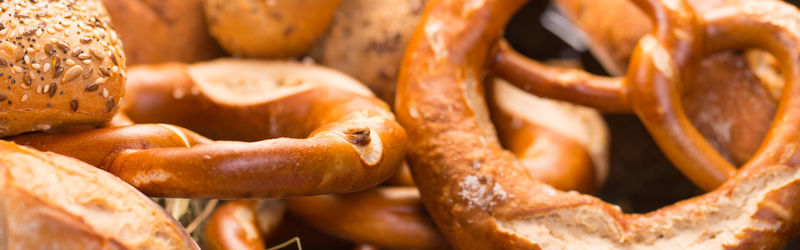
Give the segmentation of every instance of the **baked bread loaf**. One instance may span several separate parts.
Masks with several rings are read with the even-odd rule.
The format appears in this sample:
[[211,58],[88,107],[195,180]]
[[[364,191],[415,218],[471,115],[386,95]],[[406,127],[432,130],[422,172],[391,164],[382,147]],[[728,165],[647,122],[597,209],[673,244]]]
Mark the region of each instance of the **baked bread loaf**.
[[250,0],[203,0],[206,18],[209,24],[210,32],[225,50],[235,56],[267,58],[274,58],[297,57],[305,54],[310,48],[326,31],[341,0],[299,0],[285,1],[263,0],[256,1]]
[[4,141],[0,141],[0,226],[0,248],[13,250],[20,249],[199,249],[194,242],[177,222],[151,200],[117,178],[110,174],[77,160],[51,153],[44,153]]
[[186,62],[193,62],[211,59],[222,56],[224,52],[209,34],[203,11],[201,0],[103,0],[113,23],[113,28],[119,33],[119,37],[123,42],[128,65],[147,64],[173,61]]
[[125,60],[117,34],[110,28],[108,15],[99,0],[81,1],[7,1],[0,3],[0,41],[0,80],[0,137],[32,131],[38,131],[60,126],[80,124],[99,124],[111,119],[124,92]]
[[410,37],[416,27],[425,4],[428,0],[344,0],[334,16],[330,30],[320,41],[314,49],[312,56],[320,63],[346,73],[361,81],[373,90],[378,97],[393,105],[397,74],[403,53]]

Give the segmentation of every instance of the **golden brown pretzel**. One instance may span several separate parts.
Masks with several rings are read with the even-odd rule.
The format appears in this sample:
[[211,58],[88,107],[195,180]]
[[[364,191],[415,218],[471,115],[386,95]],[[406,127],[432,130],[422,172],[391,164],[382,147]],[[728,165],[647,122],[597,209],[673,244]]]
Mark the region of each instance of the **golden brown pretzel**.
[[265,249],[264,242],[264,238],[268,238],[270,234],[274,234],[283,218],[286,210],[286,206],[284,202],[279,200],[266,200],[262,201],[250,200],[229,201],[216,209],[206,225],[204,234],[205,236],[206,247],[210,249]]
[[481,127],[488,118],[482,113],[481,84],[490,56],[490,49],[498,39],[507,20],[525,1],[517,0],[455,1],[433,0],[428,5],[420,25],[410,43],[400,75],[396,109],[399,119],[409,132],[410,146],[409,163],[425,204],[440,229],[456,247],[474,249],[497,248],[573,248],[590,245],[596,248],[687,248],[750,247],[769,248],[781,245],[798,231],[800,204],[796,197],[800,189],[800,172],[797,168],[798,116],[795,103],[800,90],[796,85],[800,71],[800,32],[794,24],[800,16],[797,10],[780,2],[760,1],[732,2],[695,16],[685,1],[661,2],[644,0],[636,2],[658,23],[656,30],[640,41],[626,81],[631,92],[640,93],[629,101],[650,127],[659,114],[674,115],[681,111],[671,108],[677,96],[663,92],[675,88],[682,76],[691,72],[690,61],[716,51],[755,45],[769,51],[778,58],[787,77],[787,87],[771,131],[754,157],[723,185],[711,192],[643,215],[626,215],[613,206],[589,196],[559,191],[525,176],[519,162],[499,147]]
[[517,156],[528,171],[534,178],[561,190],[573,190],[589,194],[600,188],[604,183],[609,171],[608,160],[608,132],[602,118],[595,110],[571,104],[538,97],[530,95],[514,87],[501,79],[488,80],[487,90],[488,104],[490,109],[492,121],[497,131],[497,135],[502,145]]
[[221,60],[187,67],[183,65],[168,65],[132,70],[130,76],[127,114],[137,122],[151,118],[189,128],[217,138],[220,131],[236,131],[227,138],[254,141],[266,138],[285,137],[255,142],[212,141],[185,129],[169,125],[137,125],[107,128],[64,134],[29,134],[10,138],[19,143],[77,158],[115,174],[148,195],[176,197],[262,198],[358,191],[374,186],[390,177],[401,163],[405,149],[406,135],[384,103],[370,95],[367,90],[349,77],[317,66],[286,62],[274,63],[255,61]]
[[[725,51],[710,55],[701,61],[698,71],[693,78],[687,79],[689,86],[682,95],[682,102],[688,118],[719,152],[735,165],[741,165],[755,153],[759,143],[765,136],[775,111],[776,101],[780,96],[779,91],[783,83],[769,54],[756,49],[748,49],[743,52],[739,51]],[[606,69],[614,75],[623,75],[635,45],[639,39],[649,32],[652,26],[646,15],[630,0],[556,0],[555,2],[563,13],[584,33],[592,52],[600,61]],[[725,1],[715,0],[691,1],[699,11]]]
[[[715,150],[689,122],[686,113],[680,108],[672,107],[666,111],[659,111],[665,107],[652,104],[636,103],[636,100],[649,99],[639,95],[648,95],[647,91],[639,92],[622,78],[611,78],[595,76],[578,70],[549,68],[516,54],[507,44],[499,43],[494,69],[501,75],[527,90],[547,96],[568,100],[610,111],[626,111],[633,108],[647,126],[661,148],[679,169],[694,182],[706,190],[711,190],[732,174],[735,168]],[[656,122],[653,117],[659,117],[658,112],[670,113],[665,120]],[[672,103],[680,101],[680,96],[673,90],[673,97]],[[676,87],[679,92],[687,88],[687,83]]]
[[355,242],[366,243],[377,247],[393,249],[438,249],[447,248],[447,244],[428,216],[419,200],[419,193],[415,187],[380,187],[358,193],[302,197],[287,199],[290,211],[318,229],[329,234]]

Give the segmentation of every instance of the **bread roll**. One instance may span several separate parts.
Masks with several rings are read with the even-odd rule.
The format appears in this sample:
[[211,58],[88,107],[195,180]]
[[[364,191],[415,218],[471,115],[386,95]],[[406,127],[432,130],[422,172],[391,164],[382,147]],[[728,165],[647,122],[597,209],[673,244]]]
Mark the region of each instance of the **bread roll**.
[[406,45],[412,33],[416,27],[420,16],[427,0],[344,0],[334,18],[330,31],[320,41],[314,50],[313,56],[322,64],[349,74],[367,85],[382,99],[393,105],[397,74]]
[[114,29],[118,31],[120,38],[124,44],[124,49],[129,65],[158,63],[171,61],[192,62],[206,60],[222,56],[224,53],[217,43],[208,33],[208,27],[205,21],[201,0],[103,0],[112,20]]
[[267,0],[254,1],[250,0],[203,0],[204,4],[206,17],[210,27],[210,32],[226,51],[236,56],[270,58],[294,57],[304,55],[317,39],[326,31],[341,0],[293,0],[289,1]]
[[77,160],[51,153],[44,153],[4,141],[0,141],[0,226],[0,249],[195,249],[199,248],[172,217],[149,199],[114,176]]
[[117,34],[110,28],[108,15],[99,0],[71,1],[7,1],[0,3],[0,8],[3,12],[0,18],[0,81],[0,137],[32,131],[46,130],[53,127],[78,124],[98,124],[111,119],[124,92],[125,60]]

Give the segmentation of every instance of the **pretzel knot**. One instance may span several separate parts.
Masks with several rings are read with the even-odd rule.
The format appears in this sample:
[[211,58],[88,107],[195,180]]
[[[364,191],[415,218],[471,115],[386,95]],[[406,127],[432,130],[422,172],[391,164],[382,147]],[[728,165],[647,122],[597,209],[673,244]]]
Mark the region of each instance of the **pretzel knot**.
[[[219,60],[212,62],[192,65],[170,64],[130,70],[124,111],[135,121],[175,124],[143,124],[111,127],[63,134],[29,134],[10,138],[17,143],[74,157],[113,173],[148,195],[166,197],[267,198],[357,191],[373,187],[391,176],[403,160],[406,139],[404,129],[398,125],[388,107],[352,78],[325,68],[297,63],[275,63],[239,60]],[[191,131],[196,131],[216,139],[234,139],[243,141],[214,141]]]
[[[776,247],[796,233],[798,223],[800,180],[798,145],[800,137],[800,102],[800,77],[800,13],[794,8],[777,1],[722,1],[697,8],[686,1],[650,0],[635,1],[654,21],[656,28],[639,42],[627,74],[623,79],[601,78],[577,71],[556,71],[517,57],[501,44],[492,52],[508,19],[526,0],[496,0],[474,1],[432,0],[428,5],[420,25],[410,43],[400,72],[397,109],[398,118],[409,132],[410,146],[409,161],[426,207],[446,237],[456,246],[462,248],[578,248],[589,245],[598,248],[663,248]],[[487,131],[481,83],[489,66],[499,75],[532,92],[559,97],[611,111],[635,111],[665,152],[693,181],[712,192],[642,215],[627,215],[614,206],[589,196],[558,191],[525,175],[518,160],[503,151]],[[690,124],[682,110],[679,96],[698,59],[715,52],[754,46],[768,51],[777,57],[787,83],[772,127],[755,156],[737,171],[716,152]],[[494,55],[495,65],[487,65]]]

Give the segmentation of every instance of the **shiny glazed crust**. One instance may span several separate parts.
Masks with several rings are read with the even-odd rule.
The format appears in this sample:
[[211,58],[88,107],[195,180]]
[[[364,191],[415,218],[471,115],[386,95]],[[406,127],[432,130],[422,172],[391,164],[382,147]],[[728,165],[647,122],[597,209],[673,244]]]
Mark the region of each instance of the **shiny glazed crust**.
[[140,193],[114,176],[77,160],[51,153],[44,153],[10,143],[0,140],[0,206],[0,249],[88,249],[200,249],[177,222],[157,205]]
[[76,124],[91,124],[96,125],[111,119],[124,92],[125,70],[125,60],[117,34],[110,27],[108,15],[99,0],[82,1],[7,1],[0,3],[0,25],[0,70],[2,85],[0,89],[0,137]]
[[395,173],[405,156],[406,135],[384,103],[372,96],[367,89],[346,75],[318,66],[287,62],[271,62],[228,59],[192,65],[172,64],[145,67],[131,71],[127,103],[124,110],[135,122],[162,122],[185,127],[216,139],[239,140],[244,141],[213,141],[180,127],[162,124],[142,124],[60,134],[28,134],[11,138],[18,143],[74,157],[111,172],[150,196],[185,197],[245,198],[256,197],[265,198],[360,191],[375,186]]
[[[410,43],[400,72],[397,109],[398,118],[408,131],[410,140],[409,163],[425,204],[437,225],[455,247],[466,249],[513,248],[537,248],[552,249],[593,247],[598,249],[683,248],[709,249],[728,248],[771,248],[779,246],[796,234],[799,216],[800,170],[796,169],[800,157],[793,149],[798,146],[798,110],[780,107],[775,123],[756,156],[723,184],[713,191],[646,214],[636,215],[623,214],[618,208],[586,195],[558,191],[526,176],[520,162],[499,147],[482,126],[488,118],[483,112],[481,81],[485,75],[491,47],[498,39],[507,20],[526,1],[516,0],[456,1],[432,0],[426,8],[422,21]],[[788,41],[800,41],[800,31],[784,20],[799,17],[800,13],[780,2],[760,1],[741,1],[702,14],[703,22],[716,29],[709,36],[711,51],[736,48],[745,44],[759,44],[780,58],[784,69],[790,69],[793,76],[798,73],[798,43]],[[629,77],[638,91],[661,90],[648,88],[643,78],[665,82],[667,74],[662,61],[674,69],[684,61],[659,56],[665,47],[683,45],[685,37],[658,40],[643,41],[632,65],[638,65],[637,75]],[[669,28],[687,28],[686,19],[672,15],[658,15]],[[780,106],[793,107],[800,90],[793,89]],[[656,10],[657,1],[640,1],[640,5]],[[636,103],[654,100],[641,96]],[[677,6],[683,9],[688,4],[681,2]],[[799,84],[796,79],[786,85]],[[668,38],[675,33],[663,32]]]

